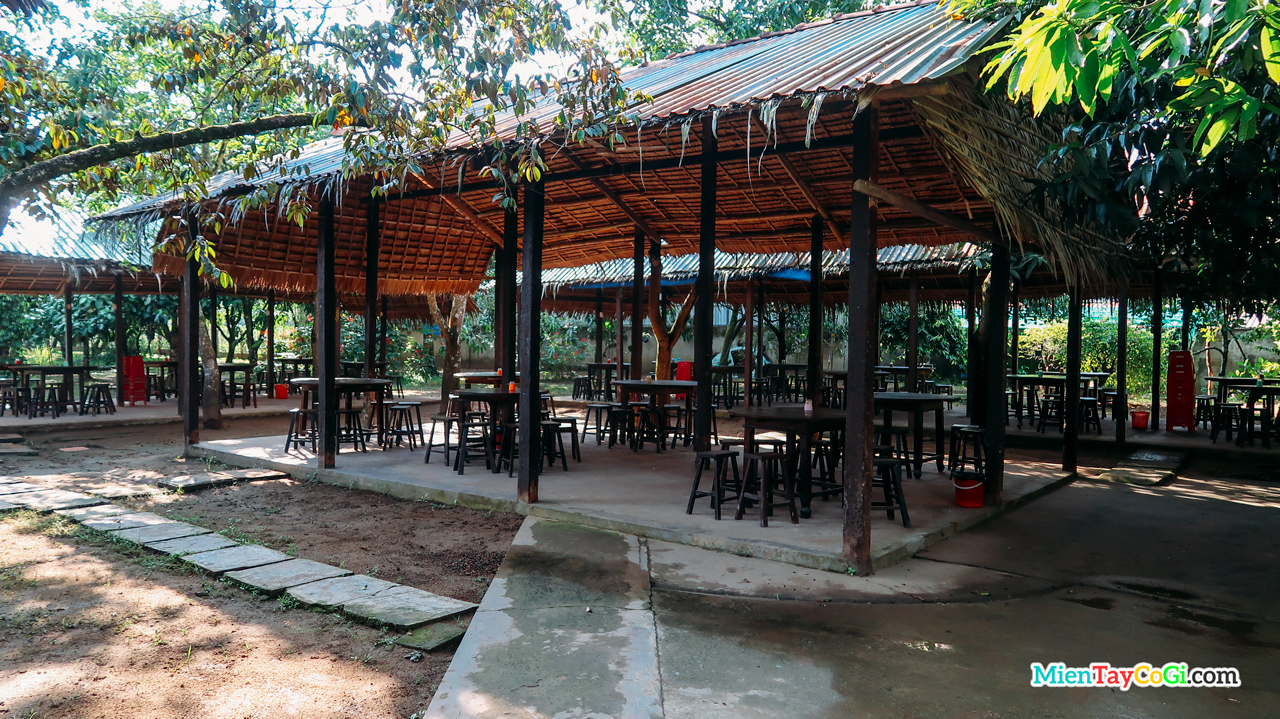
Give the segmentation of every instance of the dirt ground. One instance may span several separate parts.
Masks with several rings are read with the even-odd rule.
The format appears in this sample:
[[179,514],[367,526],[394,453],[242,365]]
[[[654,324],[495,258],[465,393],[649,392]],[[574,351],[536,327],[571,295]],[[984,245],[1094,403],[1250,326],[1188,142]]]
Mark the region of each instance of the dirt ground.
[[[0,518],[0,717],[409,717],[425,708],[452,658],[451,646],[409,660],[410,650],[389,643],[393,635],[348,621],[338,614],[304,610],[249,593],[186,568],[181,562],[108,540],[103,535],[56,517],[25,512]],[[521,522],[521,516],[401,500],[378,494],[292,480],[272,480],[191,494],[167,493],[121,502],[220,531],[228,536],[464,600],[479,601]],[[27,436],[42,450],[37,457],[4,459],[0,474],[22,476],[44,485],[75,489],[137,483],[206,469],[175,457],[181,431],[174,425],[73,431]],[[278,418],[238,421],[210,437],[252,436],[277,431]],[[88,447],[72,453],[63,447]]]

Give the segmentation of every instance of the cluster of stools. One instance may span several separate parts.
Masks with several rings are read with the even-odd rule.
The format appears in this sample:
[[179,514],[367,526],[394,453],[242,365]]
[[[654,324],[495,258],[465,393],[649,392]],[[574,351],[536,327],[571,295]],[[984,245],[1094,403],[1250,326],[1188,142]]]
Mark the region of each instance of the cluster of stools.
[[82,415],[92,414],[96,416],[102,413],[113,414],[117,411],[111,385],[107,383],[93,383],[85,386],[83,399],[74,399],[74,387],[68,387],[65,395],[62,383],[47,383],[42,387],[27,387],[10,380],[0,382],[0,418],[8,412],[16,417],[24,414],[30,419],[47,416],[54,418],[73,412]]
[[[1228,397],[1228,401],[1220,401],[1216,395],[1210,394],[1196,395],[1195,425],[1210,430],[1210,439],[1215,444],[1220,433],[1225,432],[1227,441],[1234,441],[1239,446],[1248,445],[1253,446],[1257,440],[1262,439],[1262,430],[1268,423],[1263,415],[1269,408],[1250,407],[1238,398]],[[1269,423],[1273,430],[1278,426],[1273,418]]]
[[[411,451],[426,445],[420,401],[401,401],[384,405],[384,419],[382,441],[384,448],[406,447]],[[336,437],[339,451],[343,444],[349,444],[356,450],[367,453],[368,445],[377,431],[370,422],[367,426],[364,420],[365,408],[339,408],[338,413],[338,429]],[[318,410],[315,406],[307,408],[294,408],[290,410],[290,420],[286,437],[285,452],[302,449],[304,445],[309,445],[313,453],[317,452],[318,429]]]
[[[445,464],[450,464],[461,475],[472,462],[484,461],[485,468],[496,474],[506,468],[509,477],[514,474],[519,458],[519,424],[514,416],[496,425],[488,411],[476,409],[469,403],[456,397],[449,397],[444,412],[431,417],[431,427],[426,443],[425,463],[429,463],[434,450],[442,450]],[[542,394],[539,424],[541,453],[549,468],[559,462],[563,470],[568,471],[568,457],[581,462],[577,418],[558,416],[552,395]],[[441,441],[436,440],[436,431],[441,430]],[[568,452],[565,445],[566,435],[569,439]]]
[[[693,439],[693,410],[684,404],[671,403],[659,405],[641,401],[633,401],[624,405],[616,402],[587,403],[582,432],[582,441],[586,441],[587,434],[594,434],[598,445],[607,441],[609,447],[625,444],[634,451],[643,450],[646,443],[652,444],[659,453],[670,447],[674,448],[681,442],[687,447]],[[718,439],[715,410],[718,405],[712,404],[712,437]]]
[[[1024,418],[1043,435],[1049,427],[1055,428],[1060,432],[1064,431],[1066,404],[1065,391],[1062,386],[1049,386],[1041,396],[1038,385],[1024,384],[1021,393],[1012,389],[1005,390],[1008,419],[1017,419],[1017,426],[1021,429]],[[1102,434],[1100,420],[1105,419],[1108,406],[1115,412],[1115,405],[1118,400],[1118,392],[1113,388],[1092,388],[1082,388],[1080,399],[1079,431],[1095,431]]]

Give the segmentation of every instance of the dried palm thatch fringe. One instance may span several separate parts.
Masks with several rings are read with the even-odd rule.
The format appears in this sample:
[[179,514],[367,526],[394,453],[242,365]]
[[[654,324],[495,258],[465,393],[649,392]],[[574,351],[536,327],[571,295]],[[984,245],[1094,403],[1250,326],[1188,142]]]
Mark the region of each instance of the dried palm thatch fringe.
[[1103,227],[1082,226],[1071,221],[1061,207],[1051,201],[1039,209],[1029,196],[1033,181],[1051,181],[1051,169],[1041,162],[1045,149],[1060,140],[1059,132],[1046,120],[1034,117],[1022,106],[982,90],[977,86],[978,68],[971,63],[969,71],[949,78],[954,90],[945,95],[918,97],[911,101],[921,119],[936,137],[946,158],[994,207],[1006,237],[1022,246],[1037,246],[1069,283],[1084,288],[1107,288],[1129,273],[1130,264],[1123,239]]

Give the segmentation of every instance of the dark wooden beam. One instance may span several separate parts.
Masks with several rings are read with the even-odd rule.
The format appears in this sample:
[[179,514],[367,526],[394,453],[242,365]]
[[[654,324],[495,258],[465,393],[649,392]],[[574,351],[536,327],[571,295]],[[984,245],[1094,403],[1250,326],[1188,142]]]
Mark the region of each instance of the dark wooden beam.
[[269,288],[267,298],[266,339],[267,345],[266,352],[267,366],[266,373],[269,396],[274,396],[274,386],[277,382],[275,367],[275,340],[276,306],[275,290]]
[[1067,358],[1065,389],[1065,406],[1063,416],[1064,432],[1062,468],[1064,472],[1073,474],[1077,471],[1080,417],[1080,391],[1082,316],[1082,302],[1080,292],[1074,287],[1070,290],[1068,299]]
[[[748,280],[744,308],[744,379],[743,386],[744,390],[743,405],[750,406],[754,380],[754,375],[757,365],[754,340],[756,336],[755,325],[756,321],[755,316],[757,286],[759,280],[753,277]],[[727,386],[732,387],[732,382],[728,382]]]
[[[1019,349],[1020,327],[1020,282],[1015,278],[1012,283],[1011,306],[1011,326],[1009,344],[1010,365],[1009,371],[1015,374],[1019,373]],[[1015,396],[1015,401],[1020,401]]]
[[64,357],[66,366],[74,366],[73,358],[74,354],[73,339],[73,324],[72,320],[73,310],[73,297],[72,288],[69,280],[64,287]]
[[[872,459],[874,410],[873,383],[877,349],[874,320],[877,277],[877,243],[874,213],[868,196],[855,190],[851,192],[851,220],[849,270],[847,373],[846,392],[847,412],[843,469],[844,508],[843,525],[843,556],[863,575],[872,573],[871,548],[871,496],[873,473]],[[875,174],[878,158],[878,108],[873,105],[859,112],[854,119],[854,134],[858,140],[853,152],[853,172],[855,180],[871,180]]]
[[322,469],[334,468],[338,449],[337,440],[338,400],[335,381],[339,373],[338,344],[339,340],[338,305],[335,284],[335,255],[336,243],[334,223],[334,205],[332,199],[322,198],[319,204],[319,217],[317,239],[317,285],[315,305],[315,321],[317,333],[316,375],[319,380],[316,405],[318,410],[318,466]]
[[865,180],[855,180],[854,185],[855,191],[861,192],[903,210],[934,222],[974,236],[987,243],[996,244],[1000,242],[998,235],[974,224],[965,218],[931,207],[909,197],[885,189]]
[[[180,343],[179,362],[182,373],[182,384],[180,388],[183,410],[184,457],[188,453],[191,446],[199,442],[199,419],[202,369],[200,359],[199,327],[201,319],[199,265],[196,259],[190,258],[185,262],[182,281],[182,310],[179,320]],[[200,233],[198,216],[192,212],[187,215],[188,249],[194,247]]]
[[[496,317],[497,367],[509,381],[513,381],[516,368],[517,322],[516,314],[517,296],[517,274],[519,254],[519,216],[515,208],[511,207],[504,212],[503,243],[497,250],[495,269]],[[519,192],[517,188],[515,200],[519,201]]]
[[977,357],[980,350],[977,346],[976,327],[977,281],[977,270],[971,266],[967,274],[967,284],[968,300],[965,308],[967,333],[966,356],[966,412],[971,422],[979,419],[974,414],[974,389],[977,378]]
[[718,140],[714,118],[707,116],[701,122],[701,139],[703,154],[699,161],[700,169],[699,267],[696,283],[694,358],[694,378],[696,382],[694,414],[694,443],[697,451],[708,451],[711,446],[713,388],[711,382],[713,311],[716,235],[717,173]]
[[381,297],[380,327],[379,334],[379,360],[385,367],[387,362],[387,353],[388,349],[387,345],[388,319],[388,298],[384,293]]
[[116,370],[116,401],[118,405],[123,401],[124,379],[124,358],[127,352],[126,329],[123,310],[123,277],[117,273],[114,277],[114,295],[113,302]]
[[521,374],[518,400],[519,430],[518,501],[531,504],[538,501],[538,481],[542,461],[540,367],[540,319],[542,248],[544,226],[545,192],[544,182],[540,180],[526,185],[524,195],[524,223],[522,265],[524,271],[520,291],[519,314],[519,366]]
[[908,303],[909,315],[906,360],[907,369],[906,380],[906,392],[917,392],[919,355],[918,351],[919,331],[919,276],[917,271],[911,271],[909,278]]
[[598,364],[603,362],[603,347],[604,325],[603,302],[603,289],[597,287],[596,292],[594,318],[594,333],[595,347],[594,362]]
[[379,220],[382,203],[375,200],[367,204],[365,262],[364,353],[364,376],[370,378],[375,376],[376,348],[376,325],[378,301],[380,241]]
[[825,224],[823,216],[817,213],[811,220],[809,279],[809,312],[807,370],[807,395],[814,407],[819,406],[822,395],[822,356],[823,352],[822,329],[824,311],[822,285],[822,253]]
[[1008,296],[1010,260],[1008,246],[997,244],[991,247],[989,298],[988,306],[992,315],[986,319],[987,331],[984,368],[985,412],[986,466],[987,474],[985,489],[986,504],[998,506],[1003,500],[1005,437],[1007,414],[1005,395],[1007,358]]
[[1161,388],[1163,357],[1162,345],[1163,333],[1163,267],[1158,265],[1154,272],[1152,298],[1151,328],[1153,341],[1152,346],[1151,404],[1150,431],[1155,433],[1160,427],[1161,405]]
[[1126,425],[1128,417],[1127,388],[1127,377],[1129,306],[1129,286],[1127,281],[1119,290],[1117,301],[1118,324],[1117,331],[1117,366],[1116,370],[1117,382],[1116,386],[1117,394],[1115,398],[1112,412],[1116,430],[1116,442],[1123,446],[1126,440]]

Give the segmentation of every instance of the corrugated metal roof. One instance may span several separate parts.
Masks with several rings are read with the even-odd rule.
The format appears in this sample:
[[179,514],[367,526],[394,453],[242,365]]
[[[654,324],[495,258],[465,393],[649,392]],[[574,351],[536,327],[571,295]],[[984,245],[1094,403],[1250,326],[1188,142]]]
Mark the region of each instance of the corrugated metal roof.
[[[662,123],[710,110],[723,110],[805,95],[854,92],[870,86],[908,85],[942,77],[961,65],[990,39],[1005,21],[954,20],[936,0],[926,0],[842,15],[779,32],[694,50],[624,72],[621,79],[630,92],[651,96],[652,102],[630,108],[646,123]],[[336,136],[305,145],[299,157],[283,162],[277,170],[246,181],[241,174],[229,172],[213,177],[206,185],[210,197],[272,184],[318,182],[342,172],[345,157],[343,137]],[[523,117],[504,112],[497,121],[497,132],[506,140],[514,137],[517,124],[536,119],[542,127],[550,127],[562,108],[550,95]],[[116,218],[154,210],[181,197],[171,192],[114,210],[99,218]],[[470,148],[473,139],[460,131],[447,143],[449,151]]]
[[[878,250],[877,266],[882,273],[906,272],[912,270],[961,270],[967,268],[984,250],[976,245],[967,243],[938,246],[906,245],[886,247]],[[733,254],[716,251],[716,283],[751,278],[795,279],[805,281],[809,279],[809,253],[749,254]],[[577,267],[547,269],[542,272],[543,288],[551,293],[564,288],[590,289],[629,286],[633,282],[634,260],[624,259]],[[699,258],[696,254],[662,258],[663,286],[689,284],[697,278]],[[823,252],[823,277],[843,275],[848,272],[848,250]],[[650,272],[647,256],[644,262],[644,276],[647,282]]]

